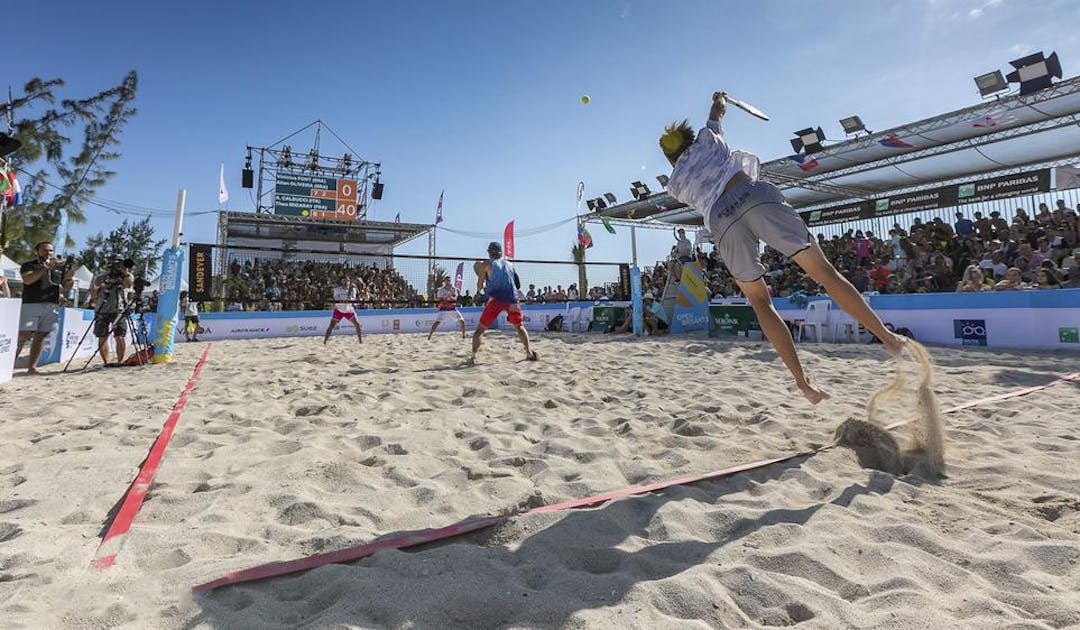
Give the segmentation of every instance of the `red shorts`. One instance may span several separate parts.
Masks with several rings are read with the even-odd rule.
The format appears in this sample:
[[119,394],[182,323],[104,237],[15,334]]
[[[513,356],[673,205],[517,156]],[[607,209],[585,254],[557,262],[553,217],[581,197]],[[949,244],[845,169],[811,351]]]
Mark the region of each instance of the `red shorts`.
[[495,321],[500,313],[506,310],[508,322],[516,327],[521,325],[523,321],[521,308],[519,303],[509,304],[503,303],[493,298],[488,300],[481,315],[480,324],[486,328],[491,326]]
[[335,308],[332,314],[332,321],[339,322],[344,319],[356,322],[356,317],[355,312],[344,312],[340,311]]

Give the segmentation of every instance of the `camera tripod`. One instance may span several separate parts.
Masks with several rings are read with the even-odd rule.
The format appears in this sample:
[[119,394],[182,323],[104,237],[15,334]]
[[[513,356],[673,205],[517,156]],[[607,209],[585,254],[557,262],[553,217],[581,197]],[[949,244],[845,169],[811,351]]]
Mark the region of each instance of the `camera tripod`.
[[[119,281],[112,281],[104,290],[99,302],[101,304],[108,304],[116,291],[116,298],[120,308],[119,312],[110,323],[106,333],[111,333],[117,324],[123,319],[127,325],[127,335],[130,335],[130,341],[134,356],[146,353],[149,345],[146,335],[141,335],[144,342],[140,343],[140,335],[136,333],[137,330],[145,334],[145,323],[139,311],[140,328],[136,329],[133,314],[137,309],[137,301],[134,303],[128,300],[127,293],[119,283]],[[94,330],[97,323],[101,318],[101,309],[95,309],[95,316],[73,351],[64,368],[64,372],[68,371],[71,363],[88,335]],[[100,352],[100,347],[83,365],[79,371],[85,370]]]

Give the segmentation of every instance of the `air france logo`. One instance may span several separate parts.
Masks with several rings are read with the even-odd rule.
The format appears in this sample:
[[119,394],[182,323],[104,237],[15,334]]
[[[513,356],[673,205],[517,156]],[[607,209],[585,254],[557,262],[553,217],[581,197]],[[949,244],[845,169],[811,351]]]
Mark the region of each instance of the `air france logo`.
[[987,328],[985,320],[972,320],[953,320],[954,326],[954,338],[960,339],[962,345],[987,346]]

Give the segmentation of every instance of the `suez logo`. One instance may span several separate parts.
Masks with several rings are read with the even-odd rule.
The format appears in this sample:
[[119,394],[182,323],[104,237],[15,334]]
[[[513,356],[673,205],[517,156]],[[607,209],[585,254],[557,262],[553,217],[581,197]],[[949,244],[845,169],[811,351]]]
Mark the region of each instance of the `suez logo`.
[[964,320],[954,319],[954,338],[960,339],[962,345],[968,345],[987,346],[987,328],[985,320],[966,319]]
[[286,333],[295,333],[316,332],[319,330],[319,326],[315,325],[301,326],[303,325],[290,325],[286,327]]

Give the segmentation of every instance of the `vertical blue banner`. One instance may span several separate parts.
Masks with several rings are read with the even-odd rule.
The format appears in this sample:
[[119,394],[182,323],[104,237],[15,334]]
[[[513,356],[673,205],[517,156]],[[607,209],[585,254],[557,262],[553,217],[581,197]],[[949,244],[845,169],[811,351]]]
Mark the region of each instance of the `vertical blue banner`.
[[152,339],[154,348],[153,363],[172,362],[174,349],[174,333],[177,322],[179,306],[179,298],[184,252],[180,247],[165,250],[162,260],[162,269],[159,281],[159,297]]
[[633,331],[635,335],[639,336],[644,332],[643,327],[643,300],[640,269],[635,265],[630,268],[630,279],[632,310],[632,319]]
[[709,317],[708,304],[709,300],[708,289],[701,271],[696,263],[683,264],[681,280],[676,297],[676,303],[670,329],[672,334],[707,331]]

